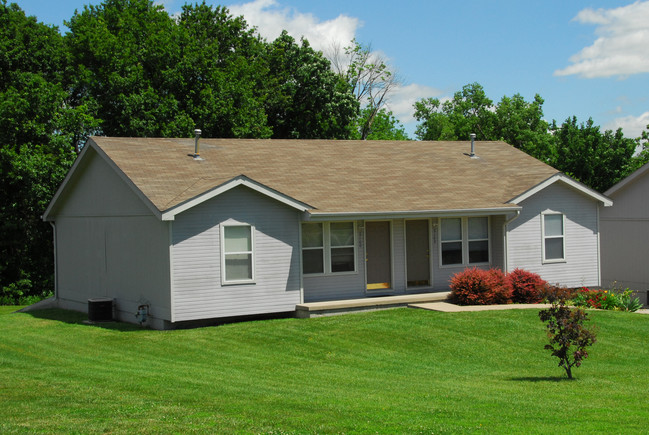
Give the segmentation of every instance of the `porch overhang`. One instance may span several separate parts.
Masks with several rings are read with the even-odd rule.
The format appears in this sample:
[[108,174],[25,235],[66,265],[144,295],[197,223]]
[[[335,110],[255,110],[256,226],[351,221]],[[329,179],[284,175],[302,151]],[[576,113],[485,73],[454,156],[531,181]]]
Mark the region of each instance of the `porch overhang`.
[[355,211],[347,212],[336,212],[332,213],[312,211],[308,211],[303,214],[303,221],[320,222],[328,222],[358,220],[380,220],[403,219],[418,219],[442,217],[463,217],[492,215],[497,215],[506,216],[520,213],[522,207],[515,205],[506,205],[508,206],[485,208],[457,209],[439,210],[392,211],[362,212]]

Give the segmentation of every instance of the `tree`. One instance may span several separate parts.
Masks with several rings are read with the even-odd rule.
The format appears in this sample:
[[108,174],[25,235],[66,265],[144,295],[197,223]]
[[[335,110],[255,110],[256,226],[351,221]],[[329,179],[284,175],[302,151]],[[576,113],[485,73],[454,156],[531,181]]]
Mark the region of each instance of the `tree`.
[[77,12],[66,24],[71,29],[64,38],[70,56],[69,83],[71,90],[71,104],[75,106],[84,105],[93,109],[93,117],[102,119],[100,133],[113,136],[185,136],[190,134],[194,127],[193,121],[183,114],[180,110],[175,89],[168,87],[170,75],[181,60],[181,54],[176,44],[177,28],[174,22],[164,10],[149,0],[106,0],[98,6],[85,6],[81,13]]
[[68,102],[68,94],[62,82],[67,65],[64,44],[57,29],[37,22],[34,17],[27,17],[17,5],[1,1],[0,6],[0,116],[0,177],[3,188],[0,192],[0,295],[6,301],[31,294],[42,294],[52,290],[53,258],[51,227],[39,219],[74,159],[76,144],[97,125],[85,106],[71,107]]
[[331,57],[334,70],[349,84],[352,93],[363,110],[359,115],[357,122],[358,135],[362,140],[369,139],[373,131],[373,125],[378,116],[383,116],[385,122],[385,116],[380,114],[388,101],[390,93],[403,82],[402,81],[384,57],[372,51],[371,46],[364,46],[354,39],[351,46],[344,48],[344,55],[340,53],[339,47],[334,47]]
[[625,138],[621,130],[603,132],[590,120],[585,124],[578,124],[576,117],[569,118],[560,126],[554,121],[550,124],[544,120],[542,107],[544,100],[537,94],[531,102],[526,101],[519,93],[511,97],[504,96],[495,107],[479,84],[475,83],[465,86],[450,100],[442,103],[439,99],[429,98],[415,102],[415,118],[421,123],[417,126],[416,135],[423,140],[467,140],[470,133],[476,133],[478,140],[502,140],[567,174],[596,190],[604,191],[649,160],[649,152],[634,156],[641,139]]
[[268,123],[264,104],[268,91],[268,69],[265,58],[266,44],[249,28],[243,17],[232,17],[226,8],[209,6],[204,3],[192,6],[184,5],[178,23],[179,62],[173,67],[165,85],[179,100],[179,107],[184,115],[197,127],[201,128],[205,137],[237,137],[268,138],[272,133],[272,128]]
[[554,140],[554,154],[549,164],[564,172],[594,189],[603,192],[629,174],[637,165],[634,156],[635,151],[638,146],[638,140],[624,137],[622,129],[615,131],[607,130],[602,134],[599,126],[594,125],[593,119],[589,119],[586,123],[578,123],[577,118],[574,116],[567,119],[558,127],[554,121],[551,129]]
[[423,99],[415,103],[415,119],[422,122],[416,129],[415,133],[420,140],[467,140],[471,133],[475,133],[478,140],[494,140],[495,130],[495,114],[493,110],[493,102],[486,95],[482,86],[477,83],[464,85],[461,91],[455,93],[453,99],[443,102],[436,98]]
[[537,93],[534,97],[534,101],[528,103],[519,93],[511,97],[503,96],[500,102],[496,105],[493,138],[498,138],[547,163],[552,153],[552,137],[548,134],[549,124],[543,118],[543,111],[542,106],[544,101]]
[[299,45],[285,30],[279,37],[268,46],[267,57],[270,80],[265,106],[269,124],[273,130],[272,138],[303,138],[348,139],[351,133],[351,127],[358,110],[358,104],[350,92],[348,85],[336,74],[331,69],[330,62],[319,52],[312,49],[307,40],[303,39]]
[[[373,114],[374,118],[370,133],[363,139],[360,127],[355,128],[350,138],[358,140],[364,139],[371,140],[410,140],[402,124],[394,117],[392,113],[384,108]],[[361,110],[357,121],[359,125],[365,125],[368,117],[372,115],[372,110],[367,107]]]
[[[559,367],[563,367],[569,379],[573,379],[572,372],[572,367],[579,367],[583,359],[589,357],[585,347],[592,346],[596,341],[596,335],[594,331],[588,329],[584,326],[584,322],[587,321],[587,314],[582,308],[572,308],[565,306],[565,301],[553,302],[551,307],[545,310],[539,312],[540,321],[546,322],[547,334],[550,341],[544,348],[552,351],[552,356],[556,356],[559,360]],[[573,345],[575,349],[573,352]]]

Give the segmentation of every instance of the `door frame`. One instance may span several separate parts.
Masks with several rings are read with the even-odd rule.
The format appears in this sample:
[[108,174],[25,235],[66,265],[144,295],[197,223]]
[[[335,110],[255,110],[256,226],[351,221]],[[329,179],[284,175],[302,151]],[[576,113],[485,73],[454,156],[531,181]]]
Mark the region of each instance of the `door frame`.
[[[414,292],[418,292],[418,290],[434,287],[434,274],[433,270],[434,262],[433,256],[434,258],[433,234],[434,228],[432,222],[432,218],[413,218],[409,219],[404,219],[403,231],[404,253],[404,287],[406,292],[410,291]],[[412,287],[408,286],[408,262],[407,239],[407,221],[421,221],[427,221],[428,235],[428,253],[429,281],[429,286]]]
[[[391,294],[395,292],[394,277],[394,241],[393,220],[385,219],[380,219],[376,220],[363,220],[363,252],[365,261],[364,268],[364,283],[365,293],[373,295],[380,294]],[[367,222],[388,222],[389,238],[390,245],[389,249],[390,259],[390,288],[372,289],[368,289],[368,280],[367,276],[368,272],[367,261]]]

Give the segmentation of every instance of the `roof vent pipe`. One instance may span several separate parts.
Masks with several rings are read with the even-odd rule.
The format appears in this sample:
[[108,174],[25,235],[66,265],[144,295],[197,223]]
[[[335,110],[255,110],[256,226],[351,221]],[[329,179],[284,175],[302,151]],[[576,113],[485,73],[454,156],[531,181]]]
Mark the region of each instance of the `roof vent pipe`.
[[201,158],[199,152],[199,140],[202,132],[199,128],[194,130],[195,138],[195,151],[193,155],[194,159],[200,160]]
[[471,141],[471,146],[470,157],[475,157],[475,141],[476,135],[475,133],[471,133],[470,135]]

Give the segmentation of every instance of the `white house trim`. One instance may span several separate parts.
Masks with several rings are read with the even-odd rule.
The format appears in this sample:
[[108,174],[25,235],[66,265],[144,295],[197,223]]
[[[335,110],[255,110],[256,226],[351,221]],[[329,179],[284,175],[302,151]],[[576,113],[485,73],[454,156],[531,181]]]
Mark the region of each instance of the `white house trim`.
[[511,204],[517,204],[534,195],[554,183],[560,181],[588,196],[600,202],[607,207],[612,206],[613,203],[611,199],[593,190],[562,173],[559,173],[554,175],[523,193],[511,199],[508,203]]
[[303,212],[313,208],[307,204],[301,202],[274,190],[243,175],[240,175],[212,189],[181,204],[165,211],[161,215],[162,221],[174,220],[176,215],[238,186],[244,186],[249,188],[298,210]]
[[455,217],[460,216],[464,217],[475,216],[498,215],[507,215],[521,211],[522,207],[513,205],[504,207],[492,208],[458,209],[442,210],[420,210],[412,211],[382,212],[350,212],[328,213],[309,212],[304,214],[304,220],[317,222],[332,221],[367,220],[389,220],[405,218],[408,219],[425,219],[433,217]]
[[633,182],[640,177],[649,170],[649,163],[647,163],[627,177],[622,180],[607,190],[604,194],[608,196],[613,194],[627,185]]

